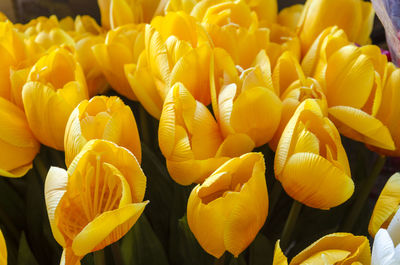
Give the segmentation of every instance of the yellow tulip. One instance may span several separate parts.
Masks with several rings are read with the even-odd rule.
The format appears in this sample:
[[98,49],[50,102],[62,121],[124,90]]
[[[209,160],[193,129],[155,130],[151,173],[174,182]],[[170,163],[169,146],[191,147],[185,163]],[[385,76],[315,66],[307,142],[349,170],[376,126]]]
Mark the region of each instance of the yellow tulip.
[[82,257],[91,252],[100,250],[118,240],[131,228],[140,216],[148,202],[143,200],[146,187],[146,178],[135,157],[130,151],[115,144],[104,140],[92,140],[87,143],[71,164],[67,171],[56,167],[51,167],[48,173],[45,184],[45,196],[48,214],[53,236],[64,249],[63,258],[66,265],[77,265]]
[[[316,241],[297,255],[290,261],[289,265],[323,264],[350,265],[367,265],[371,264],[371,252],[368,239],[364,236],[355,236],[350,233],[333,233],[325,236]],[[288,265],[287,259],[282,252],[278,240],[275,246],[275,249],[273,265]]]
[[385,185],[375,205],[369,224],[368,230],[370,234],[373,238],[380,228],[386,229],[399,208],[400,204],[400,173],[396,173],[391,176]]
[[135,25],[131,24],[129,25],[122,26],[108,32],[104,43],[94,45],[92,49],[98,65],[112,88],[122,95],[132,100],[137,99],[131,88],[125,75],[124,68],[126,64],[136,63],[138,61],[140,53],[143,51],[145,42],[144,41],[144,25]]
[[392,151],[390,150],[379,148],[373,146],[369,146],[369,148],[384,155],[393,156],[400,156],[400,106],[398,103],[400,99],[400,90],[398,89],[398,85],[400,82],[400,69],[395,67],[392,63],[389,63],[387,69],[387,78],[385,83],[383,87],[382,96],[382,102],[376,115],[376,118],[384,124],[389,130],[395,145],[395,150]]
[[145,34],[145,49],[139,57],[137,65],[134,64],[125,66],[125,71],[132,88],[138,99],[149,113],[158,119],[161,116],[162,104],[170,88],[177,82],[183,83],[196,99],[207,105],[210,104],[209,71],[211,51],[210,42],[206,33],[202,27],[194,18],[183,12],[172,12],[163,17],[157,17],[152,20],[151,25],[146,25]]
[[2,124],[3,128],[0,133],[0,149],[2,150],[2,154],[0,157],[0,175],[8,177],[23,177],[32,167],[32,162],[36,155],[39,151],[40,145],[33,135],[30,129],[24,113],[23,111],[13,104],[5,99],[0,97],[0,124]]
[[323,75],[323,68],[326,66],[328,58],[336,51],[350,43],[347,38],[346,34],[343,30],[338,28],[337,26],[333,26],[325,29],[321,33],[315,40],[307,52],[302,59],[301,65],[306,76],[312,76],[316,78],[325,78],[320,76]]
[[327,209],[337,206],[349,199],[354,190],[354,184],[351,178],[350,170],[346,153],[341,143],[340,136],[336,128],[328,118],[323,116],[323,112],[317,101],[313,99],[306,99],[299,106],[283,132],[277,147],[274,166],[276,178],[280,181],[286,192],[294,199],[306,205],[314,208]]
[[382,87],[387,75],[387,60],[385,56],[380,53],[380,49],[376,46],[366,46],[359,48],[353,45],[347,45],[334,52],[328,59],[324,71],[324,78],[319,80],[326,91],[330,117],[343,135],[358,141],[384,149],[394,150],[395,148],[389,129],[376,116],[382,101]]
[[37,139],[42,143],[58,150],[64,150],[64,135],[65,129],[69,116],[75,107],[83,100],[88,98],[88,94],[83,72],[80,66],[69,51],[63,48],[56,48],[47,55],[41,58],[33,67],[29,74],[27,83],[23,86],[22,97],[25,111],[30,128]]
[[334,1],[328,0],[307,0],[302,13],[298,26],[298,32],[302,45],[302,53],[305,54],[319,34],[326,28],[332,26],[337,26],[345,31],[350,41],[363,45],[370,42],[369,36],[372,30],[374,15],[374,11],[371,3],[361,0],[338,0]]
[[7,265],[7,252],[6,243],[2,232],[0,229],[0,264],[5,265]]
[[128,149],[132,152],[140,163],[141,159],[141,148],[140,141],[135,119],[129,106],[127,106],[117,97],[96,96],[88,100],[82,101],[74,110],[71,114],[68,121],[64,137],[64,142],[66,165],[69,166],[74,158],[89,140],[94,139],[103,139],[108,140]]
[[268,55],[270,59],[272,68],[274,69],[278,59],[285,51],[290,51],[295,58],[299,61],[300,60],[301,52],[300,41],[296,33],[289,28],[282,26],[278,24],[273,24],[270,28],[270,41],[266,50]]
[[144,22],[149,23],[153,17],[158,8],[159,4],[166,1],[154,0],[97,0],[100,9],[102,26],[107,29],[115,29],[120,26],[128,24],[135,24]]
[[283,9],[279,12],[278,17],[278,23],[281,25],[291,29],[292,31],[296,31],[297,26],[301,16],[302,10],[303,12],[304,5],[300,4],[296,4],[289,7]]
[[277,147],[282,134],[287,124],[295,112],[298,106],[305,100],[310,98],[315,100],[320,106],[322,112],[326,117],[327,113],[327,103],[326,98],[319,83],[315,79],[311,78],[306,78],[302,80],[301,79],[294,81],[286,90],[281,96],[282,102],[282,113],[279,125],[273,137],[269,143],[270,148],[275,151]]
[[229,136],[224,139],[221,134],[220,129],[214,118],[205,105],[200,102],[195,100],[188,90],[180,83],[176,83],[171,89],[165,100],[159,126],[159,142],[160,148],[166,160],[168,170],[172,178],[178,183],[182,185],[189,185],[194,182],[200,183],[216,169],[230,158],[239,156],[250,151],[254,148],[254,142],[245,134],[234,134]]
[[226,250],[236,257],[248,247],[264,224],[268,213],[268,193],[265,178],[265,163],[261,153],[248,153],[229,160],[211,174],[203,183],[196,186],[192,191],[189,197],[187,208],[187,217],[189,226],[197,240],[206,252],[217,258],[221,257]]
[[3,22],[9,19],[8,18],[3,12],[2,12],[0,12],[0,21]]
[[[229,135],[242,134],[247,135],[254,143],[255,147],[261,146],[268,142],[273,136],[279,124],[281,114],[282,104],[279,98],[275,93],[272,83],[271,74],[268,57],[266,55],[264,50],[258,56],[256,62],[256,66],[245,70],[237,83],[228,83],[223,86],[218,93],[217,106],[218,110],[216,115],[224,138]],[[268,115],[260,115],[260,113],[268,113]]]

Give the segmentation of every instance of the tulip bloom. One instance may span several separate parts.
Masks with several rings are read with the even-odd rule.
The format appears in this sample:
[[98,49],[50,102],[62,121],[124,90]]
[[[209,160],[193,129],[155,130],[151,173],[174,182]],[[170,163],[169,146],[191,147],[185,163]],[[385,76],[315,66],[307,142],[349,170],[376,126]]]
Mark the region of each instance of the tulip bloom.
[[65,129],[69,116],[75,107],[83,100],[88,98],[88,94],[83,71],[70,52],[63,48],[57,48],[39,60],[33,67],[29,74],[27,83],[23,86],[22,97],[25,111],[29,125],[36,138],[42,143],[58,150],[64,150],[64,135]]
[[[366,265],[371,264],[371,253],[368,239],[363,236],[355,236],[349,233],[334,233],[325,236],[319,239],[294,257],[288,265],[312,264],[335,264],[340,265],[351,264],[355,265],[356,264]],[[278,240],[276,244],[275,249],[273,265],[286,265],[288,264],[287,259],[282,252]]]
[[132,152],[140,163],[141,159],[141,147],[136,122],[131,109],[127,106],[117,97],[96,96],[88,100],[82,101],[74,110],[70,116],[67,124],[64,139],[64,143],[66,164],[68,167],[74,158],[89,140],[94,139],[103,139],[108,140],[128,149]]
[[7,265],[7,252],[6,243],[2,232],[0,229],[0,264],[5,265]]
[[354,190],[354,184],[351,178],[350,170],[346,153],[341,143],[340,136],[336,128],[330,120],[324,116],[322,111],[315,99],[307,99],[299,106],[283,132],[276,151],[275,162],[274,168],[276,177],[281,183],[286,192],[294,199],[301,202],[306,205],[314,208],[327,209],[337,206],[349,199]]
[[192,191],[189,198],[187,208],[187,216],[189,227],[200,244],[206,252],[217,258],[221,257],[226,250],[236,257],[248,247],[264,224],[268,211],[268,193],[265,178],[265,163],[261,153],[248,153],[239,157],[233,158],[226,162],[209,176],[203,183],[196,186]]
[[125,75],[124,68],[125,64],[137,63],[140,54],[144,48],[144,29],[143,25],[136,25],[130,24],[115,29],[108,32],[104,43],[98,44],[93,46],[92,49],[98,65],[112,88],[122,95],[132,100],[136,100],[135,92],[134,94]]
[[298,26],[298,32],[302,45],[302,53],[305,54],[318,35],[326,28],[332,26],[337,26],[345,31],[350,41],[363,45],[370,42],[369,36],[372,30],[374,15],[374,11],[371,3],[361,0],[338,0],[334,1],[330,0],[307,0],[302,13]]
[[396,210],[398,211],[390,222],[387,229],[380,228],[375,237],[372,250],[371,265],[395,265],[400,263],[400,257],[399,253],[400,247],[400,239],[399,235],[400,227],[400,210]]
[[219,126],[210,112],[203,104],[195,100],[188,90],[181,84],[177,82],[171,89],[165,100],[159,126],[159,142],[160,148],[166,160],[168,170],[172,178],[178,183],[182,185],[189,185],[195,182],[200,183],[216,169],[231,157],[239,156],[254,149],[254,143],[246,134],[234,134],[229,136],[224,139],[221,134]]
[[56,240],[64,249],[62,264],[71,265],[79,264],[79,260],[88,253],[102,249],[120,239],[134,224],[140,216],[148,202],[143,200],[146,187],[146,178],[135,157],[130,151],[111,142],[103,140],[92,140],[87,143],[71,164],[67,171],[56,167],[51,167],[48,173],[45,184],[45,196],[48,214],[53,235]]
[[[163,17],[157,17],[153,19],[150,25],[146,25],[145,32],[145,49],[140,55],[137,64],[126,66],[125,71],[132,88],[138,99],[147,111],[157,119],[160,117],[163,102],[169,90],[175,83],[180,82],[186,86],[186,87],[196,99],[207,105],[210,103],[209,74],[210,58],[212,50],[210,45],[210,41],[203,28],[194,18],[183,12],[172,12]],[[186,33],[191,31],[191,35]]]
[[370,221],[368,229],[370,235],[374,237],[377,232],[380,228],[386,228],[399,208],[400,204],[400,173],[395,173],[397,174],[392,175],[385,185],[375,205]]
[[27,121],[25,115],[22,110],[10,102],[0,97],[0,123],[3,129],[0,132],[0,150],[2,150],[2,154],[0,157],[0,175],[8,177],[23,177],[32,167],[32,162],[36,155],[39,151],[40,145],[35,138],[30,129]]
[[347,45],[334,52],[328,59],[324,71],[324,75],[320,81],[323,85],[326,92],[329,116],[342,134],[348,137],[361,142],[384,149],[394,150],[395,146],[389,130],[377,117],[378,110],[382,104],[382,87],[386,79],[387,73],[387,61],[386,56],[382,55],[378,47],[370,45],[359,48],[353,45]]

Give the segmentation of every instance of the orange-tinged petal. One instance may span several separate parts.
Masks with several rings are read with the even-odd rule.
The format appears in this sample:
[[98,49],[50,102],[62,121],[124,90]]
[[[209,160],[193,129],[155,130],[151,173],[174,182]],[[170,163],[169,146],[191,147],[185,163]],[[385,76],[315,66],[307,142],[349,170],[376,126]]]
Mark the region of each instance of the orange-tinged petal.
[[400,173],[396,173],[391,176],[385,185],[375,205],[369,224],[368,230],[373,238],[380,228],[387,228],[387,227],[395,213],[396,213],[399,207],[400,203]]
[[216,154],[216,157],[237,157],[241,155],[249,152],[255,148],[255,144],[253,140],[246,134],[242,133],[234,133],[236,134],[231,134],[226,137],[220,146]]

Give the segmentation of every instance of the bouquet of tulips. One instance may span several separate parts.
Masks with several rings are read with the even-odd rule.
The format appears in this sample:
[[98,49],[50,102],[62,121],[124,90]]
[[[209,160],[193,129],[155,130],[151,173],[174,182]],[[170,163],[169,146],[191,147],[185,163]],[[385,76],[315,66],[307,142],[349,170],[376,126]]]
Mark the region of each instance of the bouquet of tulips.
[[[381,265],[400,264],[400,173],[395,173],[389,179],[382,170],[387,157],[400,156],[400,70],[397,66],[400,43],[396,28],[393,1],[333,0],[311,0],[279,10],[277,0],[98,0],[102,23],[87,15],[59,19],[55,16],[34,18],[26,24],[15,24],[0,13],[0,176],[0,265],[12,264],[115,265],[145,264],[178,265],[184,264],[293,265]],[[391,54],[372,44],[370,36],[375,14],[374,7],[386,28]]]

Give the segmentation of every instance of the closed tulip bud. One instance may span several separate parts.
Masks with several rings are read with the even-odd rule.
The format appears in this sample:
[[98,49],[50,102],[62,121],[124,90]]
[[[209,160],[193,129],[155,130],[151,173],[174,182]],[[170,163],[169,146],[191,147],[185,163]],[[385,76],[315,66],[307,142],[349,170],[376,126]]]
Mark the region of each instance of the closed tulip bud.
[[279,12],[278,17],[278,22],[279,24],[288,28],[292,30],[292,31],[296,31],[297,26],[301,16],[304,6],[305,5],[300,4],[296,4],[289,7],[283,9]]
[[124,69],[125,64],[137,63],[140,54],[144,48],[144,25],[136,25],[130,24],[115,29],[108,32],[104,43],[98,44],[93,46],[92,49],[98,65],[112,88],[122,95],[132,100],[136,100],[136,97],[130,86],[125,74]]
[[79,260],[88,253],[102,249],[118,240],[129,231],[140,216],[148,202],[143,200],[146,187],[146,178],[135,157],[130,151],[111,142],[100,140],[92,140],[87,143],[71,164],[67,171],[56,167],[51,167],[48,173],[45,184],[45,197],[50,224],[54,238],[64,249],[62,264],[71,265],[79,264]]
[[[355,236],[350,233],[332,233],[334,234],[329,234],[321,238],[309,246],[298,254],[290,261],[289,265],[312,264],[329,264],[344,265],[348,264],[359,265],[364,265],[371,264],[371,253],[368,239],[364,236]],[[278,240],[275,246],[275,249],[273,265],[288,265],[287,259],[282,252]]]
[[371,3],[361,0],[339,0],[335,1],[327,0],[308,0],[305,5],[298,26],[298,32],[302,45],[302,52],[304,55],[316,38],[325,28],[335,25],[344,30],[350,41],[363,45],[370,42],[369,36],[372,30],[374,15],[374,11]]
[[6,243],[2,232],[0,229],[0,264],[5,265],[7,265],[7,252]]
[[216,169],[230,158],[238,156],[250,151],[254,148],[254,142],[245,134],[234,134],[229,136],[224,139],[221,134],[219,126],[210,112],[203,104],[195,100],[188,90],[180,83],[176,83],[171,89],[165,100],[159,126],[159,142],[160,148],[166,160],[168,170],[172,178],[178,183],[182,185],[191,185],[193,182],[200,183]]
[[145,22],[149,23],[153,17],[160,3],[160,0],[133,1],[125,0],[97,0],[100,9],[102,26],[107,29],[114,29],[120,26],[128,24],[136,24]]
[[396,173],[390,177],[380,194],[375,206],[369,223],[368,231],[373,238],[380,228],[386,229],[394,216],[398,210],[400,206],[400,173]]
[[349,199],[353,193],[354,189],[354,184],[351,178],[350,170],[346,153],[341,143],[340,136],[336,128],[330,120],[324,116],[319,104],[313,99],[307,99],[300,104],[293,116],[289,121],[280,139],[276,152],[274,169],[276,178],[280,181],[286,192],[294,199],[310,207],[322,209],[328,209],[339,205]]
[[0,175],[8,177],[21,177],[25,175],[32,166],[32,162],[36,155],[39,151],[40,145],[33,135],[30,129],[24,113],[23,111],[13,104],[5,99],[0,97],[0,123],[3,129],[0,132],[0,148],[3,154],[0,158]]
[[328,115],[327,114],[327,103],[326,98],[319,83],[315,79],[311,78],[306,78],[303,80],[297,80],[293,82],[281,96],[282,102],[282,113],[279,125],[273,137],[269,143],[270,148],[275,151],[276,149],[282,134],[287,124],[295,112],[297,108],[304,100],[309,99],[315,99],[319,105],[324,116]]
[[383,82],[386,78],[386,72],[385,68],[387,64],[385,56],[381,55],[378,47],[370,46],[359,48],[353,45],[346,45],[335,52],[328,58],[324,73],[324,79],[320,80],[325,90],[328,103],[330,117],[343,135],[358,141],[381,148],[391,150],[395,149],[394,143],[389,130],[376,116],[382,101],[382,90]]
[[64,135],[65,129],[69,116],[75,107],[83,100],[88,98],[86,83],[84,77],[83,71],[70,52],[63,48],[57,48],[39,60],[33,67],[29,74],[27,82],[23,87],[22,96],[25,111],[29,125],[36,138],[42,143],[58,150],[64,150]]
[[264,224],[268,213],[268,193],[265,178],[265,163],[261,153],[249,153],[229,160],[211,174],[203,183],[196,186],[192,191],[189,197],[187,208],[187,217],[189,226],[194,235],[199,243],[206,252],[217,258],[221,257],[226,250],[236,257],[248,247]]
[[[281,114],[282,104],[279,98],[275,93],[272,83],[271,74],[268,58],[263,50],[258,57],[264,57],[263,62],[243,72],[239,83],[231,83],[223,86],[219,92],[218,99],[218,120],[224,137],[233,134],[243,134],[248,136],[254,143],[256,147],[261,146],[268,142],[273,136],[279,124]],[[261,61],[263,59],[257,58]]]
[[271,62],[272,69],[274,69],[278,59],[285,51],[290,51],[295,58],[299,61],[301,55],[300,42],[298,37],[295,32],[288,28],[277,24],[273,24],[270,28],[270,41],[266,50]]
[[134,154],[139,162],[141,161],[141,148],[140,141],[135,119],[130,108],[126,105],[117,97],[96,96],[88,100],[82,101],[74,110],[70,116],[67,124],[64,138],[64,142],[66,165],[69,166],[73,159],[81,150],[88,141],[92,139],[101,139],[108,140],[128,149]]

